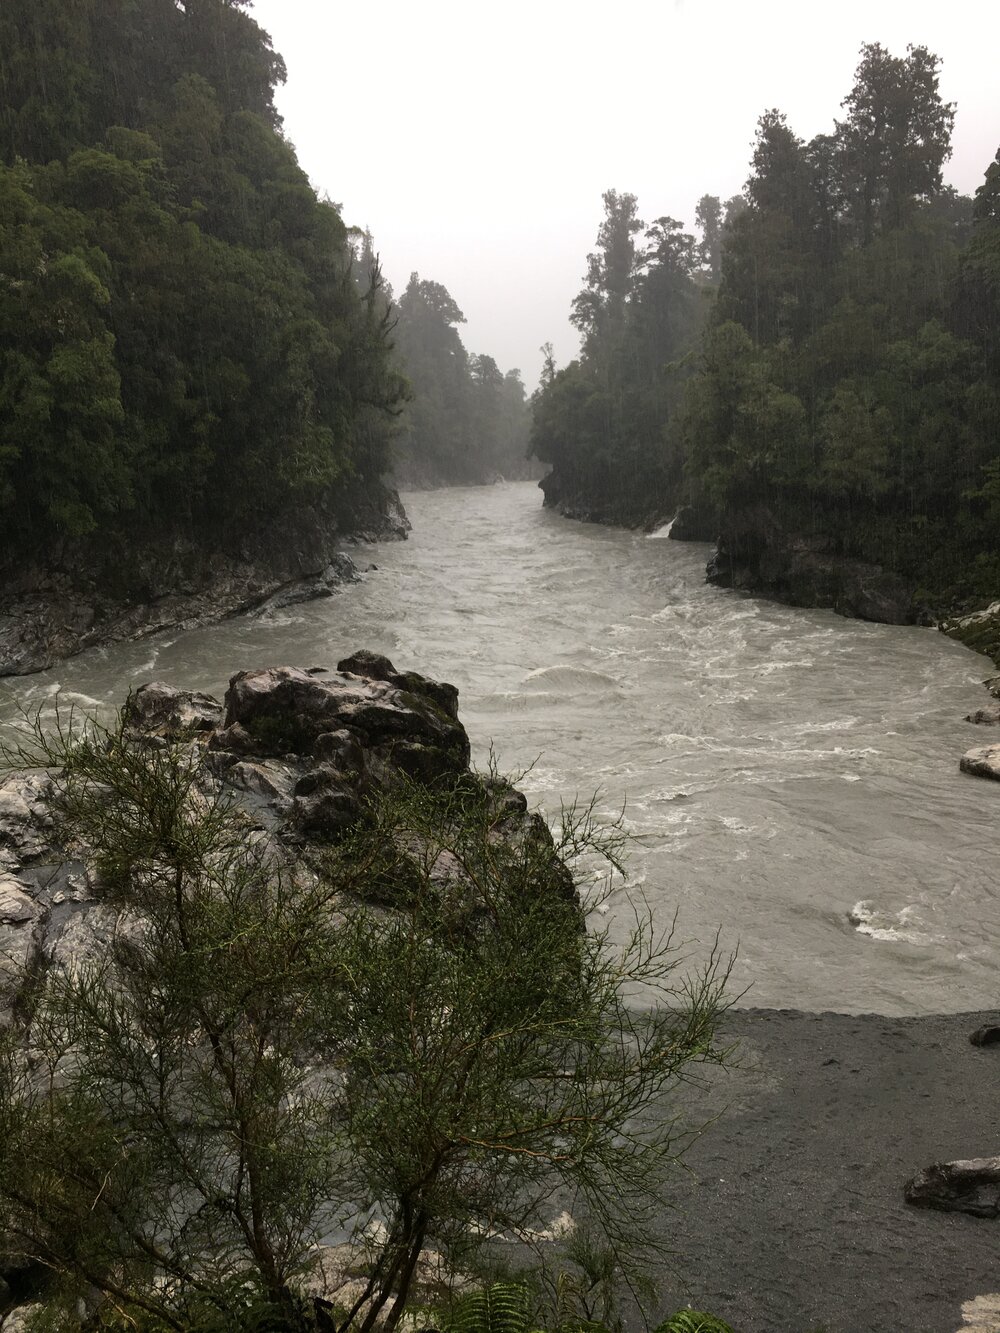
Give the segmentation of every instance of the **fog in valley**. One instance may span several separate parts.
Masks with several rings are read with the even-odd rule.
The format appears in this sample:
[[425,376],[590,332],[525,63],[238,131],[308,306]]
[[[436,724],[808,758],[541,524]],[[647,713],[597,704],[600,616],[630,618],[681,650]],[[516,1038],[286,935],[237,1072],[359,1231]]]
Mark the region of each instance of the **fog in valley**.
[[285,59],[290,77],[276,97],[285,128],[315,186],[341,204],[347,221],[372,230],[391,282],[401,292],[411,271],[445,284],[469,319],[462,335],[471,349],[488,351],[505,370],[517,366],[531,390],[541,368],[540,344],[551,340],[561,364],[576,354],[578,342],[566,319],[596,233],[602,191],[612,188],[637,194],[641,217],[672,216],[693,231],[696,201],[705,193],[728,199],[744,187],[757,118],[777,106],[804,140],[832,129],[863,42],[879,42],[900,55],[909,43],[923,44],[942,58],[941,93],[959,107],[945,179],[963,194],[972,194],[996,150],[998,134],[995,52],[1000,42],[1000,12],[991,4],[846,0],[830,10],[779,0],[747,5],[734,0],[625,0],[611,8],[593,1],[512,2],[502,7],[437,0],[416,6],[401,0],[369,0],[362,8],[305,0],[256,0],[254,14]]

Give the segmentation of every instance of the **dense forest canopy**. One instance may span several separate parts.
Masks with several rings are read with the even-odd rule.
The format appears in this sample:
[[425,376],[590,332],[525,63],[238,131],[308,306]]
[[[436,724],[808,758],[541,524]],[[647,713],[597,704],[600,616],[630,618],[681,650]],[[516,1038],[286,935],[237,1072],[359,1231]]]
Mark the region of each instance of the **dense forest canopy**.
[[391,358],[391,339],[376,272],[363,295],[352,277],[352,250],[337,208],[317,198],[281,131],[272,95],[285,67],[241,0],[6,0],[0,11],[0,409],[0,537],[6,554],[38,552],[63,538],[125,530],[132,535],[204,528],[221,535],[304,504],[334,502],[349,485],[368,484],[388,467],[390,427],[405,386]]
[[916,604],[994,595],[1000,579],[1000,154],[973,202],[942,182],[955,110],[939,96],[937,56],[917,45],[898,57],[876,44],[865,46],[834,130],[804,143],[777,109],[761,115],[745,194],[724,207],[713,195],[702,198],[696,215],[702,238],[697,246],[667,219],[648,231],[646,248],[637,248],[637,203],[631,195],[605,194],[606,217],[571,317],[583,334],[581,358],[552,375],[535,401],[534,448],[554,465],[547,491],[556,502],[584,507],[611,489],[617,496],[610,517],[642,522],[693,500],[725,555],[754,567],[763,550],[800,545],[890,569],[905,579]]

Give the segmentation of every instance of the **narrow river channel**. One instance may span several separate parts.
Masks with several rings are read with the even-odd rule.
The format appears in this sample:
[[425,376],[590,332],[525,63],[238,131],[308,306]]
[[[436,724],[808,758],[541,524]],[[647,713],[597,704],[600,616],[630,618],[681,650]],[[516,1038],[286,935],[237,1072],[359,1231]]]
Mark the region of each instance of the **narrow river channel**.
[[740,950],[734,979],[751,1005],[900,1015],[988,1008],[1000,1000],[1000,786],[959,774],[958,756],[983,738],[962,716],[981,705],[989,662],[931,630],[880,626],[748,598],[704,584],[707,547],[571,522],[543,510],[533,483],[405,495],[414,530],[409,540],[354,552],[378,568],[329,599],[179,634],[89,652],[42,675],[0,683],[0,709],[50,707],[54,695],[103,711],[121,701],[129,687],[153,678],[220,694],[236,669],[273,664],[325,665],[361,646],[459,686],[461,714],[481,763],[493,746],[503,769],[530,770],[520,782],[532,802],[554,817],[562,802],[599,792],[598,809],[609,818],[622,808],[631,837],[629,881],[616,887],[607,919],[613,931],[626,929],[628,895],[646,900],[664,925],[678,911],[679,933],[701,955],[721,927],[723,945]]

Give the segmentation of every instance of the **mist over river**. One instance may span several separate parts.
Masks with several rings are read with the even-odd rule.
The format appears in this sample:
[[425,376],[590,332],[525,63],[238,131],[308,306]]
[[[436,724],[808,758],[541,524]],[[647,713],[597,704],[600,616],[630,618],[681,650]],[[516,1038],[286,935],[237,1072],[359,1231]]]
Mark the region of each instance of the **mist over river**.
[[679,933],[705,952],[719,926],[725,947],[740,946],[734,981],[752,1005],[899,1015],[989,1008],[1000,1001],[1000,786],[958,773],[960,753],[988,738],[961,719],[985,701],[980,682],[992,670],[990,662],[929,629],[879,626],[748,598],[704,584],[708,547],[573,522],[544,510],[533,482],[404,495],[414,530],[409,541],[358,550],[356,560],[379,567],[331,598],[183,633],[88,652],[42,675],[0,682],[0,710],[51,706],[52,696],[106,710],[121,702],[129,687],[153,678],[222,695],[229,676],[239,668],[281,664],[329,666],[362,645],[389,655],[395,663],[459,685],[461,717],[482,763],[492,742],[504,770],[532,769],[519,783],[533,804],[556,816],[561,802],[600,790],[599,809],[610,816],[624,806],[631,842],[629,883],[616,889],[606,921],[624,930],[626,894],[643,894],[664,925],[679,909]]

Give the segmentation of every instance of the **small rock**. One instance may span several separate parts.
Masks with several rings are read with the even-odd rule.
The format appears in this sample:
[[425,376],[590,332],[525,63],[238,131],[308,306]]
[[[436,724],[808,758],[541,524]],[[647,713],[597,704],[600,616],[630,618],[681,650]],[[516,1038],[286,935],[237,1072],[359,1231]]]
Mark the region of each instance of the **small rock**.
[[290,796],[291,782],[288,772],[269,764],[240,761],[226,769],[223,778],[226,784],[240,790],[271,800],[283,801]]
[[994,1025],[984,1025],[973,1032],[969,1038],[971,1045],[982,1047],[1000,1043],[1000,1026]]
[[996,725],[1000,725],[1000,707],[979,709],[972,713],[966,716],[965,720],[975,724],[992,726]]
[[366,649],[362,649],[338,662],[336,671],[359,675],[369,679],[389,681],[397,674],[391,661],[386,657]]
[[915,1206],[933,1208],[945,1211],[960,1211],[975,1216],[993,1218],[1000,1215],[1000,1156],[932,1164],[913,1177],[904,1187],[904,1196],[907,1202]]
[[24,885],[14,877],[6,876],[0,878],[0,923],[11,924],[20,924],[33,919],[38,914],[35,905],[24,889]]
[[20,1306],[11,1311],[4,1317],[0,1328],[3,1333],[24,1333],[29,1326],[29,1322],[42,1311],[43,1307],[38,1302],[26,1305]]
[[962,758],[960,762],[961,771],[977,776],[1000,780],[1000,744],[976,747],[968,751]]

